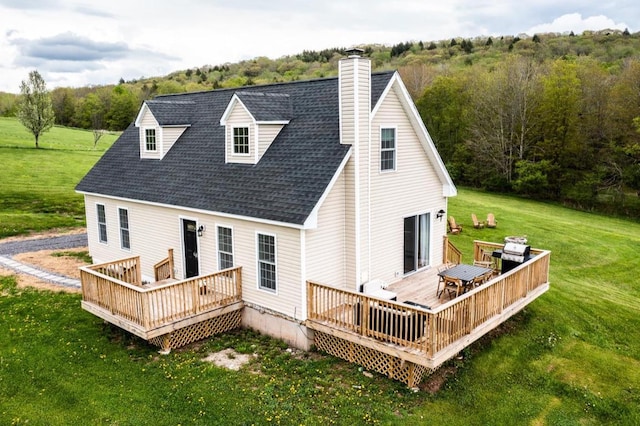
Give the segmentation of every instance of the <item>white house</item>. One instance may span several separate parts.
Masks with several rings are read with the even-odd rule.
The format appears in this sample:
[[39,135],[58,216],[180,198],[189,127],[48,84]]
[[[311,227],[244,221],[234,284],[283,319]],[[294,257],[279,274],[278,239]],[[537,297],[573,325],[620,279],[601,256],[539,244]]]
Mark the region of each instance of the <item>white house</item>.
[[243,324],[307,349],[310,335],[302,324],[307,317],[307,280],[360,292],[367,282],[391,284],[421,270],[442,264],[446,223],[436,213],[447,210],[447,197],[456,195],[456,189],[397,71],[372,73],[369,59],[354,54],[340,61],[338,78],[332,78],[164,96],[143,103],[136,120],[75,188],[84,195],[90,253],[97,264],[140,255],[142,280],[153,282],[153,264],[166,256],[168,247],[175,249],[175,278],[186,278],[207,274],[235,266],[242,266]]

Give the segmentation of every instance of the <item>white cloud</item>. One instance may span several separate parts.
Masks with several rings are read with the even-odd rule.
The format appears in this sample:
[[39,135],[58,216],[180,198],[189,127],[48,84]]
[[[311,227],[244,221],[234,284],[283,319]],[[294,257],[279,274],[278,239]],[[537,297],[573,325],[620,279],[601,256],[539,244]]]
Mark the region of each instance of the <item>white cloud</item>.
[[586,30],[613,29],[618,29],[623,30],[629,27],[624,23],[617,23],[613,20],[603,15],[593,16],[585,18],[579,13],[566,14],[555,19],[552,22],[536,25],[527,30],[527,34],[532,35],[538,33],[562,33],[572,31],[577,34],[581,33]]
[[17,92],[20,82],[36,66],[51,87],[95,85],[115,83],[122,77],[126,79],[164,75],[172,71],[210,64],[214,65],[262,56],[276,58],[309,50],[377,43],[390,45],[410,40],[430,41],[484,35],[514,35],[520,33],[582,31],[586,29],[626,28],[625,22],[640,22],[640,9],[633,0],[616,0],[615,4],[600,0],[566,0],[559,4],[553,0],[454,0],[446,2],[428,2],[421,0],[326,0],[322,1],[280,0],[181,0],[113,0],[98,3],[85,0],[0,0],[0,91]]

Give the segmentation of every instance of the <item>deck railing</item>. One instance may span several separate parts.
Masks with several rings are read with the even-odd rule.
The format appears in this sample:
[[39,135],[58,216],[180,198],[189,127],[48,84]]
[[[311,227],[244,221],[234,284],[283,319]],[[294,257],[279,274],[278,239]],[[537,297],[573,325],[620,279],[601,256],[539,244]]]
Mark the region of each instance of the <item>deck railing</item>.
[[505,319],[501,314],[539,287],[548,283],[550,251],[536,250],[537,255],[531,260],[504,274],[495,277],[485,284],[433,309],[424,309],[401,303],[384,300],[358,293],[312,282],[307,282],[308,300],[308,320],[321,322],[329,326],[345,330],[378,340],[395,344],[409,350],[418,351],[431,359],[440,351],[446,349],[462,337],[471,333],[481,325],[496,319],[496,326]]
[[155,282],[174,278],[174,268],[173,249],[168,249],[168,257],[162,260],[154,265]]
[[242,300],[241,287],[241,267],[232,268],[211,274],[159,285],[141,286],[139,257],[80,268],[82,288],[83,301],[109,311],[113,315],[145,329],[149,330],[196,315],[201,312],[224,306]]
[[444,263],[459,264],[462,262],[462,252],[456,247],[451,242],[449,238],[445,234],[444,239],[444,245],[443,249],[444,253],[443,258],[445,259]]

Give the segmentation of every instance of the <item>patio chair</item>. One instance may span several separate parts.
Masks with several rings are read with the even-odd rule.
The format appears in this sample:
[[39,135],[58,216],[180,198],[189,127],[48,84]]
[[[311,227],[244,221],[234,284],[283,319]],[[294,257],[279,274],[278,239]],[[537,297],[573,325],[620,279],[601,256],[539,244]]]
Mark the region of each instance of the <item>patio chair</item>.
[[463,231],[462,230],[462,224],[457,224],[454,217],[453,216],[449,216],[448,222],[449,232],[453,234],[458,234]]
[[444,288],[449,294],[450,299],[452,299],[452,296],[455,292],[455,297],[457,297],[464,292],[464,287],[461,280],[459,279],[447,277],[445,275],[444,280]]
[[496,228],[497,226],[497,222],[493,213],[489,213],[487,216],[487,221],[486,221],[488,229],[489,228]]
[[[445,290],[444,281],[444,277],[439,275],[438,274],[439,279],[438,284],[436,295],[439,298],[444,291]],[[450,263],[446,263],[437,268],[439,274],[454,266],[454,265]]]
[[474,228],[479,229],[484,228],[485,224],[484,222],[479,222],[475,213],[472,213],[471,215]]

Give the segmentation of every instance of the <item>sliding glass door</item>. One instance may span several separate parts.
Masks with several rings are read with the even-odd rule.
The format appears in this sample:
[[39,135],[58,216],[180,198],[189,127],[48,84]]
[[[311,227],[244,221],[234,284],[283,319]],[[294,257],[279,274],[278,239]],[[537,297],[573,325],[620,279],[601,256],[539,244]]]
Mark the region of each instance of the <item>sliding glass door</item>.
[[406,274],[415,271],[428,265],[429,259],[429,254],[430,214],[426,213],[420,215],[408,217],[404,219],[404,273]]

